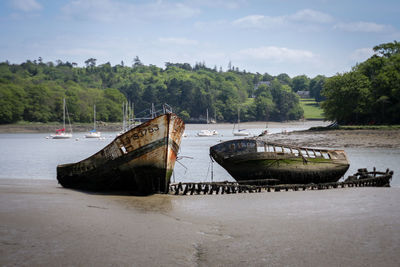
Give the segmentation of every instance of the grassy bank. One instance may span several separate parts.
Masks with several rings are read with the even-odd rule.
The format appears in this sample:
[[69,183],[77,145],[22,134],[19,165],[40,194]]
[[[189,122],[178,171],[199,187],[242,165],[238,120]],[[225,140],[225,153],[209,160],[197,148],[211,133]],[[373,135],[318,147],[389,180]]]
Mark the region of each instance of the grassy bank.
[[300,104],[304,111],[304,118],[307,119],[317,119],[322,120],[325,118],[323,114],[323,110],[319,107],[319,104],[314,100],[316,99],[300,99]]

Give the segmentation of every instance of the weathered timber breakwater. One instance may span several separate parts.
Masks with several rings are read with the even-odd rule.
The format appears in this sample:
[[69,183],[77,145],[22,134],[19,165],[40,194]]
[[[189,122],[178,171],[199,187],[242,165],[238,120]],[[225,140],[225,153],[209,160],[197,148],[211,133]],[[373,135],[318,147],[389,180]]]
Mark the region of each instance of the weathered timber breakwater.
[[170,184],[170,188],[169,193],[175,195],[202,195],[225,194],[250,193],[272,192],[289,191],[321,190],[338,188],[359,187],[390,187],[390,182],[393,176],[393,172],[388,169],[384,172],[375,171],[375,167],[372,172],[368,172],[367,169],[359,169],[357,173],[349,177],[343,182],[320,183],[316,184],[290,184],[268,185],[263,185],[245,184],[244,181],[240,182],[213,182],[191,183],[176,183]]

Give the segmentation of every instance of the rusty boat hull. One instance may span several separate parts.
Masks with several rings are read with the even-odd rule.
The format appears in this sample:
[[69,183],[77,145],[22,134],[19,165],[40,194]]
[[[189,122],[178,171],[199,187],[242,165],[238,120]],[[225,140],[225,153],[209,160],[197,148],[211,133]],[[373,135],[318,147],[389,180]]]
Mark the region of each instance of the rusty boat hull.
[[214,160],[227,170],[236,181],[252,184],[264,183],[267,184],[300,184],[336,182],[345,174],[349,167],[349,163],[346,155],[343,150],[332,150],[304,148],[266,142],[261,140],[251,139],[239,139],[224,142],[211,147],[210,154]]
[[172,174],[185,126],[182,120],[176,114],[168,113],[157,117],[139,125],[118,136],[109,144],[101,150],[88,158],[76,163],[57,165],[57,180],[63,187],[86,190],[101,191],[108,191],[121,190],[140,195],[146,195],[156,193],[168,193],[171,174]]

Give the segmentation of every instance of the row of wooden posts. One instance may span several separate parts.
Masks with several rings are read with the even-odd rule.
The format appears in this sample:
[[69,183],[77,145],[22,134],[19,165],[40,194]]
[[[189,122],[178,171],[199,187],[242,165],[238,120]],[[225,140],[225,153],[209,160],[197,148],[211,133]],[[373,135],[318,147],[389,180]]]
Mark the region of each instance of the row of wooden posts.
[[[349,176],[354,179],[348,179],[343,182],[312,184],[292,184],[270,185],[257,185],[241,184],[234,182],[210,182],[188,183],[175,183],[170,185],[170,194],[179,195],[202,195],[225,194],[250,193],[263,192],[297,191],[312,190],[320,190],[336,188],[357,187],[379,187],[390,186],[390,181],[394,172],[388,170],[385,172],[364,172],[358,173],[353,176]],[[356,178],[358,177],[364,177],[362,178]]]

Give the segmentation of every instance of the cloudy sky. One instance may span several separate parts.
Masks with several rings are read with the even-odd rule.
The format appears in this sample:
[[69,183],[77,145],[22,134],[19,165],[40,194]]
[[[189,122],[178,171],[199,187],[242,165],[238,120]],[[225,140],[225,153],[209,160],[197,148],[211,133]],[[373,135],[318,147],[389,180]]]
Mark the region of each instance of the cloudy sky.
[[226,71],[229,62],[241,70],[277,75],[284,72],[292,76],[305,74],[312,78],[319,74],[329,76],[347,71],[358,62],[362,62],[373,54],[372,47],[378,44],[400,40],[400,1],[396,0],[365,1],[339,0],[253,0],[161,0],[156,1],[122,0],[0,0],[0,62],[22,63],[28,59],[32,60],[42,57],[45,62],[58,60],[74,62],[83,67],[85,60],[92,57],[97,59],[98,64],[109,62],[113,65],[123,62],[130,66],[137,55],[145,65],[151,64],[163,67],[165,62],[188,63],[205,62],[207,66],[221,68]]

